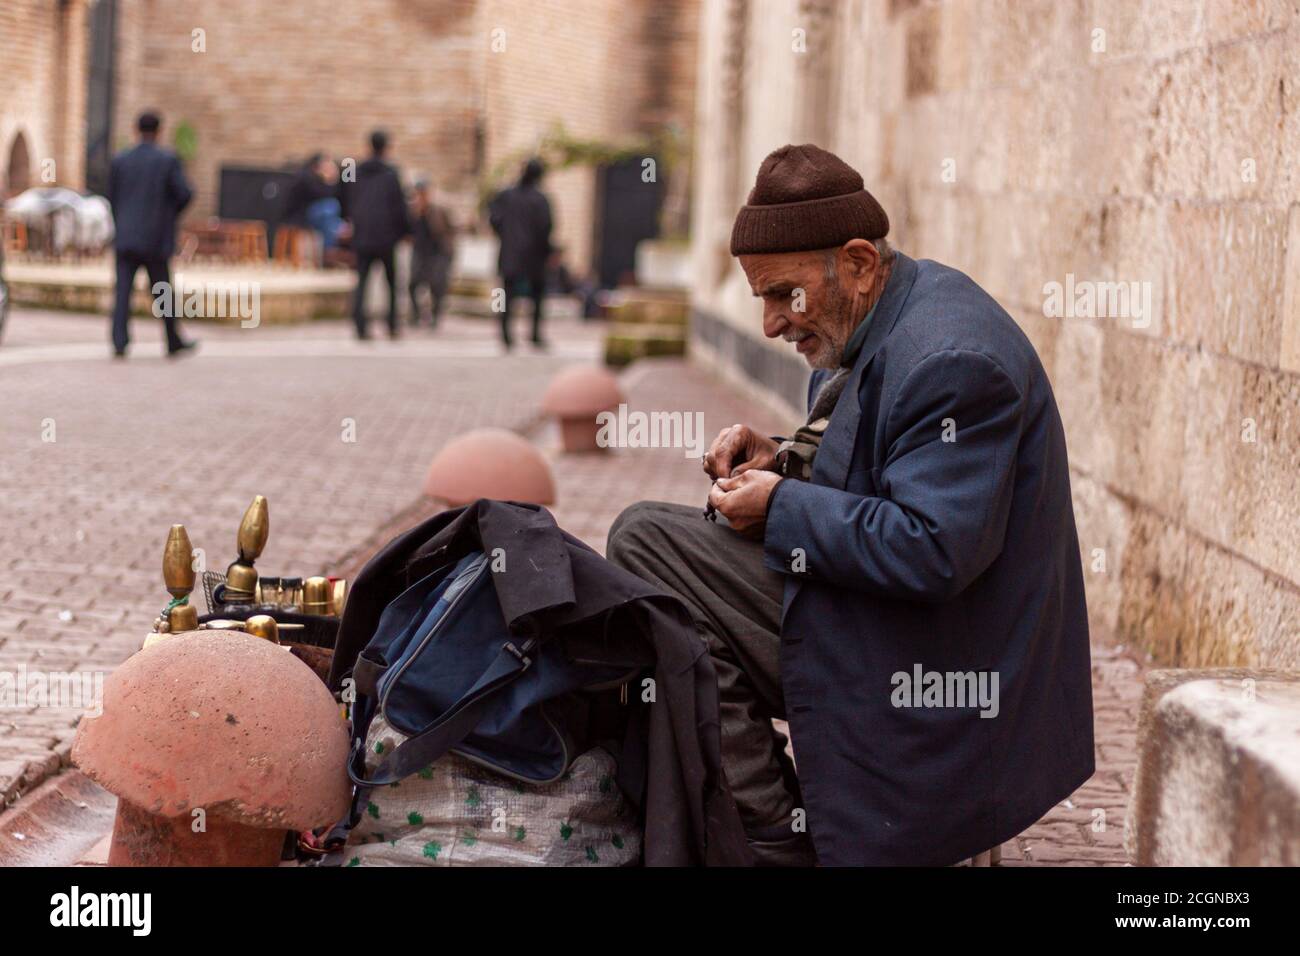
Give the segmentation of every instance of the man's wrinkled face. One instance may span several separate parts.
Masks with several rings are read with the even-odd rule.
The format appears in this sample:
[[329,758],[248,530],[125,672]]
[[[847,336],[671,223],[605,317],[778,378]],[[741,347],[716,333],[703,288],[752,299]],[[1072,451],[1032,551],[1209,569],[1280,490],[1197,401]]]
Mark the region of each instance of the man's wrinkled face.
[[739,260],[755,295],[764,302],[763,328],[765,336],[791,342],[812,368],[836,368],[840,363],[847,343],[861,315],[855,311],[857,297],[850,282],[843,281],[837,266],[837,250],[816,250],[807,252],[740,255]]

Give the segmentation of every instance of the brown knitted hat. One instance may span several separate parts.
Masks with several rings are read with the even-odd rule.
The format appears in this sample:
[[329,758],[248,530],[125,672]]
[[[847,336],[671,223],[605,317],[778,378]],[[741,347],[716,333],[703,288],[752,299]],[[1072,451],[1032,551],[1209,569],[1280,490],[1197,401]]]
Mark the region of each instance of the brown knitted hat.
[[871,240],[884,237],[889,232],[888,216],[874,197],[865,190],[862,176],[835,155],[812,144],[782,146],[768,155],[762,163],[746,205],[741,208],[734,223],[730,247],[731,255],[792,252],[837,247],[854,238]]

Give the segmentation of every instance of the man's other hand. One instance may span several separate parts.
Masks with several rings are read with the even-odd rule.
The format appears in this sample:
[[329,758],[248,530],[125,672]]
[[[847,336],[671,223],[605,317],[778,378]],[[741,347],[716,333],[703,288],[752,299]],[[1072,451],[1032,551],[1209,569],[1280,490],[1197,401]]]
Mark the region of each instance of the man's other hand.
[[733,477],[752,470],[771,471],[775,465],[775,457],[778,446],[771,438],[758,434],[747,425],[735,424],[721,431],[703,458],[703,468],[710,477],[716,479]]
[[765,528],[768,502],[774,488],[784,478],[772,471],[751,470],[734,477],[717,479],[710,491],[708,500],[727,520],[730,527],[743,536],[750,538],[762,538]]

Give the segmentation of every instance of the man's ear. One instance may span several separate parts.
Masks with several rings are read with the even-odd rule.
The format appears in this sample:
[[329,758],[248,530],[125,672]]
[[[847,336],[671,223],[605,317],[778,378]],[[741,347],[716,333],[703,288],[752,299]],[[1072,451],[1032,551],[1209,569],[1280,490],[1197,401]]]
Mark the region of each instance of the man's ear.
[[850,273],[855,282],[859,283],[862,291],[866,291],[874,279],[880,264],[880,255],[874,244],[866,240],[856,238],[846,242],[842,248]]

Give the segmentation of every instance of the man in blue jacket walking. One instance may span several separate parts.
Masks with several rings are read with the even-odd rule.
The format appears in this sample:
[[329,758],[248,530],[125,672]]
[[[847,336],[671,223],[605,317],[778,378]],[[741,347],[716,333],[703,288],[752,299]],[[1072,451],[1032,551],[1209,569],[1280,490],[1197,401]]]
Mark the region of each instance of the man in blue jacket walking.
[[129,317],[131,293],[135,276],[142,266],[146,269],[150,289],[155,291],[155,303],[167,303],[154,311],[161,313],[165,326],[167,355],[172,358],[194,348],[196,343],[181,337],[174,313],[177,303],[173,294],[157,294],[159,284],[170,290],[169,260],[175,249],[175,221],[194,196],[176,155],[157,145],[161,121],[156,113],[144,112],[137,121],[139,144],[112,159],[107,197],[112,209],[115,227],[116,288],[112,325],[112,340],[115,357],[124,359],[129,341]]
[[[782,147],[767,157],[734,226],[730,247],[764,306],[764,335],[791,343],[812,368],[808,420],[788,438],[770,438],[740,424],[723,430],[704,459],[705,470],[715,480],[708,499],[726,523],[703,521],[698,509],[644,502],[624,511],[609,533],[609,558],[680,596],[691,608],[719,675],[723,765],[759,863],[949,865],[996,847],[1027,828],[1089,778],[1094,770],[1089,633],[1063,430],[1048,378],[1032,346],[1009,315],[967,276],[932,261],[914,261],[889,247],[887,215],[852,168],[827,151],[807,145]],[[775,716],[789,719],[798,775],[770,721]]]

